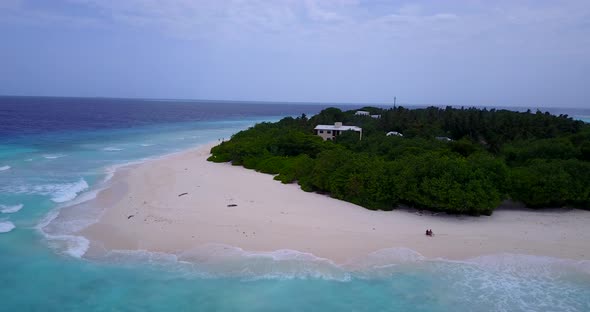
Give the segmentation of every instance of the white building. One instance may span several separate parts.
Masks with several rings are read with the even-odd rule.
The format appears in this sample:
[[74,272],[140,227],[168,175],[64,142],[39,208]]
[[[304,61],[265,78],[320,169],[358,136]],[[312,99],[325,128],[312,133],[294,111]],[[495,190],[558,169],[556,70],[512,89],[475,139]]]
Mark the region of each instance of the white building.
[[454,141],[451,138],[447,137],[434,137],[438,140],[447,142]]
[[370,112],[366,111],[362,111],[360,110],[355,112],[355,115],[360,116],[367,116],[378,119],[379,118],[381,118],[381,115],[371,115]]
[[362,139],[362,128],[354,126],[346,126],[342,125],[342,122],[337,122],[333,125],[317,125],[314,129],[315,134],[319,136],[324,140],[333,140],[337,136],[341,134],[345,131],[354,131],[359,133],[359,140]]
[[388,136],[396,136],[403,137],[403,134],[400,133],[395,131],[390,131],[392,132],[389,132],[385,135]]

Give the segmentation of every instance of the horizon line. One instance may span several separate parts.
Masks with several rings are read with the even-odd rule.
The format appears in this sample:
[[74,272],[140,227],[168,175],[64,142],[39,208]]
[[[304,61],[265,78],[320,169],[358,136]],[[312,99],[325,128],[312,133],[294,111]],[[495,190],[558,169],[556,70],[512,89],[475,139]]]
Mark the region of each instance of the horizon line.
[[[158,101],[175,101],[198,102],[215,102],[238,103],[279,104],[316,105],[339,105],[350,106],[363,105],[362,107],[370,106],[374,105],[379,106],[389,106],[394,107],[393,103],[375,103],[367,102],[363,103],[341,102],[316,102],[308,101],[304,102],[298,101],[259,100],[241,100],[219,99],[202,99],[180,98],[153,98],[131,97],[88,96],[69,96],[47,95],[12,95],[0,94],[0,98],[5,97],[40,98],[92,99],[104,99],[127,100]],[[449,106],[455,108],[465,107],[484,108],[523,108],[534,109],[545,108],[568,109],[582,109],[586,107],[567,107],[545,106],[520,106],[475,104],[467,105],[439,104],[426,104],[404,103],[399,103],[394,105],[396,106],[425,107],[445,107]]]

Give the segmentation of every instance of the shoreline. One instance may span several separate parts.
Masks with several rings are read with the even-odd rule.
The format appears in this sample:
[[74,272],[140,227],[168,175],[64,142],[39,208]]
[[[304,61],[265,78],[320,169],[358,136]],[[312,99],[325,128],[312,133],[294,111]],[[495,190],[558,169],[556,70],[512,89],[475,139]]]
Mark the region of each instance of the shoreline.
[[[590,220],[590,212],[581,210],[559,211],[496,210],[492,216],[475,217],[415,212],[406,210],[374,211],[320,194],[303,192],[296,183],[286,185],[274,180],[273,176],[240,167],[206,161],[211,147],[219,143],[215,142],[142,162],[116,168],[107,188],[99,192],[94,199],[62,209],[65,219],[79,209],[103,209],[97,222],[75,233],[90,240],[89,256],[112,250],[139,250],[176,254],[213,245],[233,246],[248,252],[268,253],[286,249],[314,255],[341,264],[387,249],[410,249],[427,258],[444,258],[450,260],[464,260],[492,254],[508,253],[578,260],[590,259],[590,247],[586,243],[590,235],[581,231]],[[435,237],[426,237],[423,232],[428,228],[434,229]]]

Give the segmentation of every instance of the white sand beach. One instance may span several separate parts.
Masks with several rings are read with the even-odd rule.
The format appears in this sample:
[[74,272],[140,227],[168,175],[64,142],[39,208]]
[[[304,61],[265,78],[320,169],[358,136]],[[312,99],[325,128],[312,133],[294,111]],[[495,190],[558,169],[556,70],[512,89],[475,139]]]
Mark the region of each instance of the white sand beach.
[[[250,251],[272,251],[280,249],[290,249],[309,253],[341,263],[381,249],[403,247],[412,249],[429,258],[465,259],[488,254],[511,253],[548,256],[575,259],[590,259],[590,233],[587,229],[590,222],[590,211],[574,210],[531,211],[524,209],[499,209],[490,217],[453,216],[406,210],[384,211],[373,211],[319,194],[303,192],[296,184],[286,185],[274,180],[273,176],[230,165],[206,162],[212,144],[200,148],[117,170],[111,187],[101,192],[91,203],[106,208],[99,221],[79,233],[105,249],[142,250],[174,253],[212,243],[231,245]],[[425,236],[425,229],[433,229],[434,237]]]

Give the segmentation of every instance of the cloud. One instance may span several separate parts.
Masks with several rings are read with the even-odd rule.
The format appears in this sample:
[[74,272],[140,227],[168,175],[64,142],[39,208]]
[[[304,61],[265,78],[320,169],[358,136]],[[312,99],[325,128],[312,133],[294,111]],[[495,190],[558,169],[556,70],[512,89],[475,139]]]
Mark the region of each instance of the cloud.
[[421,6],[417,4],[406,4],[401,6],[397,9],[397,13],[400,15],[405,16],[416,16],[421,14],[422,10],[422,6]]
[[58,10],[47,9],[51,4],[35,9],[34,2],[27,1],[27,10],[23,9],[20,0],[4,0],[0,6],[20,13],[11,15],[11,20],[32,20],[36,22],[55,23],[69,19],[79,24],[110,26],[114,25],[143,28],[170,36],[190,40],[211,40],[215,41],[280,37],[304,38],[308,40],[325,40],[332,35],[336,39],[352,35],[387,40],[395,37],[434,42],[441,42],[441,35],[452,40],[462,40],[479,35],[511,37],[513,33],[525,36],[530,33],[535,36],[550,29],[558,38],[557,33],[575,32],[573,23],[582,24],[590,14],[586,0],[533,3],[522,1],[500,1],[492,3],[476,1],[449,1],[442,5],[438,2],[420,1],[410,4],[395,5],[384,1],[336,0],[174,0],[166,1],[148,0],[56,0],[56,7],[73,6],[91,11],[94,15],[79,16]]
[[[77,84],[92,94],[111,88],[115,95],[134,88],[151,95],[179,96],[181,91],[189,96],[207,98],[259,98],[262,94],[277,99],[309,100],[338,97],[343,100],[367,98],[389,98],[404,91],[407,98],[440,100],[445,94],[450,99],[471,96],[475,100],[490,96],[497,99],[507,85],[512,88],[512,97],[540,98],[539,94],[577,94],[588,99],[587,88],[577,87],[588,80],[590,45],[590,6],[587,0],[539,1],[527,0],[454,0],[442,1],[426,0],[404,1],[378,0],[9,0],[0,0],[0,32],[8,39],[2,50],[8,50],[15,58],[6,58],[2,68],[11,67],[15,75],[2,84],[5,91],[19,73],[36,73],[29,76],[21,74],[23,90],[30,90],[31,81],[48,90],[59,83],[55,74],[71,73],[70,80],[63,79],[63,94],[76,90],[70,86]],[[42,42],[52,53],[28,53]],[[101,83],[83,84],[87,76],[99,77]],[[552,90],[555,85],[562,86],[558,93]]]
[[333,22],[342,21],[348,18],[334,11],[326,10],[320,7],[320,3],[318,1],[310,0],[305,0],[305,7],[307,11],[308,16],[315,21],[322,22]]
[[20,0],[4,0],[1,7],[10,21],[40,24],[61,24],[77,27],[110,27],[114,32],[123,27],[130,27],[184,40],[195,40],[228,45],[257,43],[268,48],[288,50],[292,45],[306,44],[310,48],[323,48],[335,50],[356,50],[364,48],[395,49],[451,49],[458,46],[467,48],[501,46],[508,49],[519,47],[523,49],[541,48],[554,51],[589,51],[590,41],[588,34],[590,7],[585,0],[567,0],[560,2],[497,1],[492,4],[480,1],[450,1],[445,3],[426,1],[397,5],[384,1],[345,0],[166,0],[57,0],[61,7],[73,6],[91,13],[81,16],[62,10],[50,10],[51,6],[37,7],[27,0],[26,11]]

